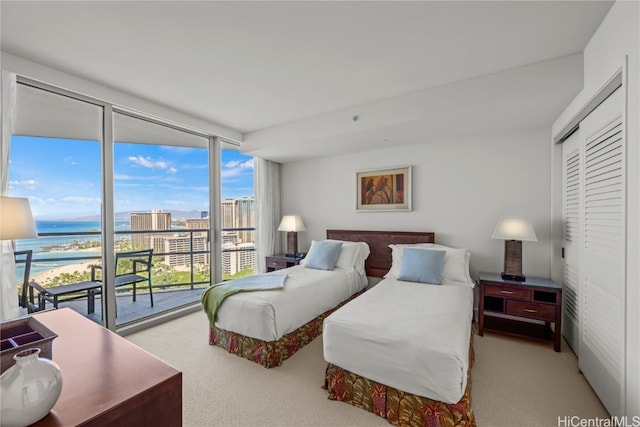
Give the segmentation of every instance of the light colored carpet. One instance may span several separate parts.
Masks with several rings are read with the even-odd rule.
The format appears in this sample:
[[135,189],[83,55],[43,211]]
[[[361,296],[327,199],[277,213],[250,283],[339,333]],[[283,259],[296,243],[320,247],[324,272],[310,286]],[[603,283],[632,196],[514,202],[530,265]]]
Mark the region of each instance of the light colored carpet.
[[[326,391],[321,388],[326,365],[322,355],[322,338],[318,338],[277,368],[267,369],[208,344],[208,322],[204,312],[197,312],[125,337],[183,372],[183,418],[185,426],[373,426],[390,426],[385,420],[348,404],[328,400]],[[578,416],[583,418],[608,417],[607,413],[582,375],[578,372],[577,359],[564,342],[561,354],[554,352],[551,345],[486,333],[484,337],[474,336],[476,360],[472,370],[472,406],[479,426],[503,427],[518,426],[558,426],[558,416]]]

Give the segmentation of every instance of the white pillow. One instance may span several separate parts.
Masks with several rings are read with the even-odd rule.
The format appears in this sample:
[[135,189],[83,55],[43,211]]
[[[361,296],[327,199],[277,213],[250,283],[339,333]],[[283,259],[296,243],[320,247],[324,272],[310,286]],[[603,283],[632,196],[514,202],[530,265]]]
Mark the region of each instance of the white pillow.
[[335,240],[329,239],[329,240],[342,242],[342,250],[336,265],[336,267],[347,269],[355,269],[364,271],[364,262],[370,253],[370,249],[367,243],[363,242],[358,242]]
[[388,245],[392,250],[392,267],[384,277],[398,277],[400,272],[400,266],[402,265],[403,249],[406,247],[414,247],[429,250],[444,250],[445,254],[442,271],[442,279],[464,284],[473,287],[475,285],[469,274],[469,268],[470,252],[465,248],[453,248],[437,244],[423,243],[411,245],[406,244],[400,245]]
[[335,267],[345,269],[351,271],[355,269],[355,263],[357,255],[359,250],[359,246],[355,245],[347,245],[343,244],[341,250],[340,254],[336,263]]
[[[364,242],[342,241],[343,240],[326,239],[329,241],[341,242],[342,246],[340,254],[337,261],[336,260],[335,268],[340,268],[351,271],[355,270],[363,276],[366,274],[364,265],[366,259],[370,253],[370,249],[368,244]],[[304,266],[306,263],[306,258],[300,261],[300,265]]]

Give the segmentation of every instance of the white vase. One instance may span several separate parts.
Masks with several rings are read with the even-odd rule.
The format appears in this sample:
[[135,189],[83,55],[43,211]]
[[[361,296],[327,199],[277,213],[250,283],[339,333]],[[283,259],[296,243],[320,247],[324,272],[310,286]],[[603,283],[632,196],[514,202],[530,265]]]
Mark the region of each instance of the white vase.
[[8,369],[0,376],[1,390],[1,412],[0,423],[2,427],[23,427],[34,423],[46,416],[57,401],[62,389],[62,378],[60,369],[56,363],[50,360],[38,357],[40,349],[32,348],[17,353],[14,357],[16,364]]

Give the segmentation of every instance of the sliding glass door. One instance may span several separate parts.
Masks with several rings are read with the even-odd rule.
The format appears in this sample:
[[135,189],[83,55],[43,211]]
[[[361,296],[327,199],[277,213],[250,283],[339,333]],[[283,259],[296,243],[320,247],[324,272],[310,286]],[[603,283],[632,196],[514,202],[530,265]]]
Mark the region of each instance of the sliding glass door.
[[[116,324],[121,325],[199,301],[203,288],[209,284],[211,259],[210,252],[209,181],[210,169],[208,161],[209,138],[123,113],[114,113],[114,193],[113,202],[116,224],[116,253],[121,254],[144,250],[153,250],[152,265],[149,272],[142,273],[152,283],[141,283],[134,302],[132,286],[117,286],[116,300],[117,308]],[[132,262],[119,262],[116,268],[117,276],[133,273]],[[116,277],[116,285],[119,285],[120,277]]]

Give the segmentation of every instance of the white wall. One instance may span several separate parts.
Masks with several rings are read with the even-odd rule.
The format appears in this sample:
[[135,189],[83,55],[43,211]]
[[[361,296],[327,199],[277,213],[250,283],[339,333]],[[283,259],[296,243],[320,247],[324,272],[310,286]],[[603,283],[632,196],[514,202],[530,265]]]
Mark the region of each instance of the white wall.
[[[308,249],[311,239],[324,239],[326,229],[433,231],[439,243],[456,247],[468,247],[471,251],[471,274],[476,278],[478,271],[502,272],[504,242],[490,238],[500,215],[523,215],[531,220],[539,240],[523,243],[523,274],[548,277],[550,270],[550,163],[549,128],[517,132],[422,144],[283,164],[283,214],[301,214],[308,231],[299,233],[299,245],[302,251]],[[411,165],[413,169],[413,210],[409,212],[355,212],[356,188],[355,175],[357,171]]]
[[[584,105],[619,69],[623,69],[623,82],[627,96],[626,126],[627,146],[627,283],[626,328],[627,333],[626,396],[627,416],[640,416],[640,237],[640,60],[640,3],[636,1],[622,1],[618,0],[613,6],[584,51],[584,89],[569,106],[553,126],[554,134],[560,131],[566,124]],[[560,188],[558,183],[553,183],[554,188]]]

